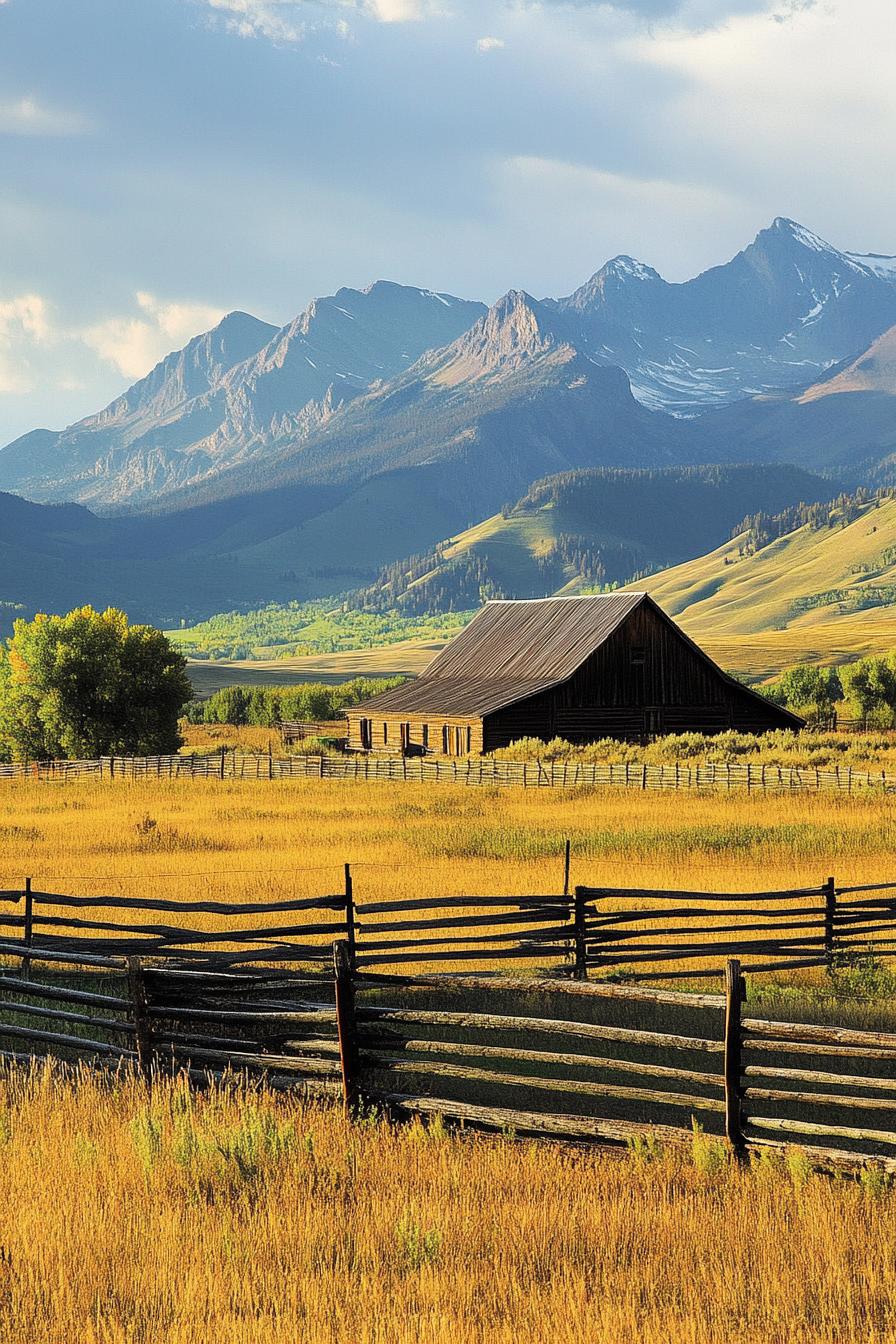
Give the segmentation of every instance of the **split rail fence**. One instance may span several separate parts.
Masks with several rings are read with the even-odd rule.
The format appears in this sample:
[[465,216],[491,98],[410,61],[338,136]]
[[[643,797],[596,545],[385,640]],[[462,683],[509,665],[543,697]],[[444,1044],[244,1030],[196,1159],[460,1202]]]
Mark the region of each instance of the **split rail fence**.
[[277,756],[223,751],[211,754],[140,757],[104,757],[99,759],[0,764],[0,778],[66,783],[90,778],[150,779],[200,778],[249,780],[324,779],[382,782],[450,782],[472,786],[542,788],[621,787],[644,791],[689,789],[758,792],[833,792],[850,794],[869,789],[896,790],[896,771],[858,771],[848,767],[828,769],[734,762],[709,764],[676,763],[657,765],[631,763],[601,764],[572,761],[518,762],[482,758],[434,759],[407,757],[378,757],[359,754]]
[[751,1018],[744,1013],[745,985],[738,961],[727,962],[724,994],[687,994],[628,986],[462,976],[448,982],[438,977],[386,977],[354,971],[349,941],[341,938],[332,947],[333,974],[302,975],[279,965],[213,971],[172,965],[146,966],[140,959],[36,949],[26,971],[0,973],[1,1058],[20,1063],[47,1056],[102,1068],[134,1067],[151,1083],[158,1076],[186,1071],[197,1082],[236,1074],[342,1101],[350,1113],[374,1104],[390,1116],[439,1116],[476,1128],[580,1142],[688,1141],[697,1122],[711,1142],[726,1140],[737,1155],[762,1146],[798,1145],[819,1164],[848,1168],[874,1161],[896,1171],[896,1034]]
[[569,891],[570,843],[565,844],[563,893],[540,895],[445,895],[358,901],[350,863],[344,865],[340,891],[277,901],[230,901],[111,895],[79,895],[39,890],[29,877],[19,889],[0,891],[0,957],[22,958],[25,964],[39,952],[131,956],[216,972],[259,963],[312,967],[328,963],[333,939],[345,938],[355,970],[364,972],[429,965],[456,974],[465,962],[496,971],[515,961],[542,972],[584,981],[593,975],[656,980],[720,975],[727,957],[738,957],[750,973],[823,967],[830,971],[863,958],[896,956],[896,883],[839,886],[833,876],[817,886],[765,892],[674,891],[579,885]]

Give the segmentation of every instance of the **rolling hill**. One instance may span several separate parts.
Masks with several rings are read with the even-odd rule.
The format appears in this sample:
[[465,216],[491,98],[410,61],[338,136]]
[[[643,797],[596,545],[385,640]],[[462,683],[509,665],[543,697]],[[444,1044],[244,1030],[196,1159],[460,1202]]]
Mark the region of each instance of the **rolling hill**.
[[720,466],[632,470],[600,468],[572,471],[540,479],[513,505],[441,543],[432,551],[385,567],[375,584],[357,596],[363,606],[412,612],[457,610],[477,606],[484,596],[529,597],[585,591],[607,583],[625,583],[635,575],[666,566],[716,546],[750,513],[775,513],[790,503],[829,500],[837,491],[831,482],[786,465],[762,467]]
[[782,667],[806,660],[835,665],[867,653],[881,653],[896,648],[896,498],[885,497],[862,504],[819,509],[814,519],[796,526],[766,541],[747,531],[703,556],[642,580],[636,586],[645,589],[725,666],[760,677],[770,677]]

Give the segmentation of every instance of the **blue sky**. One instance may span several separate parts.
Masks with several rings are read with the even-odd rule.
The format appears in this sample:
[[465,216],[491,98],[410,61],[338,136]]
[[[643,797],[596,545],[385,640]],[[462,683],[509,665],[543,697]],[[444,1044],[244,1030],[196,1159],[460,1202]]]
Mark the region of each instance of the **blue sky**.
[[896,177],[894,159],[896,26],[892,0],[543,0],[0,0],[0,444],[34,426],[58,427],[102,406],[161,356],[236,307],[284,323],[317,294],[383,277],[491,301],[512,286],[540,295],[569,292],[612,255],[628,251],[677,280],[731,256],[777,213],[795,217],[843,247],[896,252]]

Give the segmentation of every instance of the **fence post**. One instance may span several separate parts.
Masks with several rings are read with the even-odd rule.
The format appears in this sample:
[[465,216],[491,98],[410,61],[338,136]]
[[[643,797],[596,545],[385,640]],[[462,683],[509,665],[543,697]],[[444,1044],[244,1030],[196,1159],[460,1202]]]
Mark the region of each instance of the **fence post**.
[[574,941],[575,953],[574,978],[578,980],[587,980],[586,929],[586,918],[587,888],[578,885],[575,889],[574,910]]
[[565,842],[564,859],[564,881],[563,894],[564,898],[568,898],[569,894],[570,869],[571,849],[571,842],[568,837]]
[[333,945],[336,1013],[344,1108],[347,1115],[351,1117],[357,1108],[360,1097],[358,1082],[359,1068],[354,980],[348,943],[344,940],[338,940]]
[[825,883],[825,905],[824,928],[825,959],[828,975],[832,974],[834,965],[835,939],[836,891],[835,879],[832,875]]
[[344,864],[344,879],[346,934],[346,939],[352,972],[356,970],[356,936],[355,915],[353,895],[353,881],[350,862]]
[[148,1083],[152,1082],[152,1055],[151,1020],[149,1016],[142,962],[138,956],[127,957],[127,971],[132,1017],[135,1029],[135,1047],[137,1059],[137,1067]]
[[226,748],[222,745],[221,749],[220,768],[220,778],[222,781],[225,777],[225,758]]
[[[23,941],[26,948],[30,948],[33,937],[33,909],[32,878],[28,876],[25,880],[24,897],[24,920]],[[31,960],[27,953],[22,958],[21,974],[24,979],[29,979],[31,970]]]
[[742,1123],[741,1089],[742,1055],[741,1008],[744,996],[744,983],[739,960],[730,958],[725,965],[725,1002],[724,1071],[725,1133],[737,1156],[742,1156],[745,1146]]

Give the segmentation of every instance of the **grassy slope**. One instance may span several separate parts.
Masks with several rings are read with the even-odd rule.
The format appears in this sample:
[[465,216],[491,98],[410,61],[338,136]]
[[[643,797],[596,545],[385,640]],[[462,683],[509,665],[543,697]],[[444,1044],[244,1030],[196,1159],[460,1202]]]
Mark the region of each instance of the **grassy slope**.
[[[807,526],[775,541],[754,554],[740,557],[741,537],[706,555],[639,582],[693,636],[726,666],[764,676],[798,660],[838,663],[868,652],[884,652],[896,646],[896,611],[867,590],[896,585],[896,562],[883,553],[896,545],[896,500],[884,500],[879,507],[869,506],[856,521],[844,528],[812,530]],[[799,600],[836,591],[835,599],[808,610],[799,610]],[[871,603],[864,611],[854,609],[865,600]]]
[[439,640],[424,641],[405,641],[378,648],[264,661],[188,661],[188,674],[198,694],[205,695],[230,684],[287,686],[312,681],[336,684],[360,675],[418,675],[444,644]]

